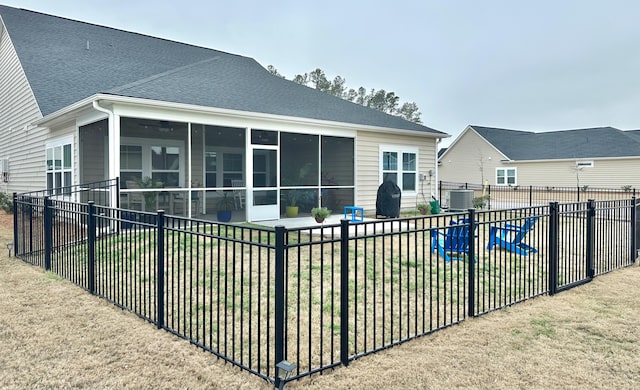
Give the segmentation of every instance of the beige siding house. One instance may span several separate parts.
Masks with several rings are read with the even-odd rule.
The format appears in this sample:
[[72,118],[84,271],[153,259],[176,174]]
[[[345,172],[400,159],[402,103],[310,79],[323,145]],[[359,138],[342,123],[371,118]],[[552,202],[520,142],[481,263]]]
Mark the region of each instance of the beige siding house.
[[474,126],[468,126],[463,132],[439,158],[439,178],[444,181],[476,184],[487,183],[492,185],[569,187],[614,188],[631,187],[640,189],[640,131],[635,130],[625,131],[608,127],[546,132],[539,133]]
[[[112,204],[151,211],[162,208],[175,215],[215,218],[216,212],[232,208],[234,221],[257,221],[282,217],[294,211],[307,215],[312,207],[325,206],[340,214],[346,205],[362,206],[370,215],[375,212],[377,189],[384,179],[395,181],[402,189],[402,208],[414,208],[417,200],[434,192],[437,175],[436,147],[445,133],[380,112],[274,76],[252,58],[39,13],[0,5],[0,160],[5,171],[0,182],[0,192],[21,192],[46,188],[64,198],[66,192],[59,189],[119,177],[121,189],[119,198],[110,199]],[[140,197],[154,192],[155,204],[139,202]]]

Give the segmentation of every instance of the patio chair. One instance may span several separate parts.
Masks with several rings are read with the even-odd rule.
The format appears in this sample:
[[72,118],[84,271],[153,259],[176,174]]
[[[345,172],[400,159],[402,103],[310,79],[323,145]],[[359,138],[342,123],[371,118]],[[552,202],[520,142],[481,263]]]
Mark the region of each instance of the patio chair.
[[[141,192],[132,192],[130,193],[123,193],[123,199],[126,203],[126,207],[124,207],[124,201],[123,204],[123,208],[133,209],[138,210],[145,211],[145,203],[143,195]],[[126,180],[126,189],[140,189],[140,186],[135,181],[131,180]],[[135,204],[138,207],[134,207]]]
[[431,251],[434,252],[437,250],[440,256],[444,258],[446,262],[449,262],[453,259],[457,260],[464,259],[465,253],[468,257],[473,255],[469,253],[469,240],[470,230],[469,219],[464,219],[462,218],[457,221],[451,221],[450,226],[443,231],[439,230],[431,230]]
[[[245,190],[241,189],[234,189],[233,191],[236,210],[240,210],[244,208],[245,200]],[[233,180],[232,181],[232,187],[236,188],[240,188],[244,187],[244,181],[235,179]]]
[[495,246],[499,247],[522,256],[527,256],[531,253],[538,253],[537,249],[523,242],[524,237],[533,229],[539,217],[531,217],[525,219],[524,223],[520,226],[507,223],[501,226],[494,226],[490,227],[489,237],[489,242],[487,246],[487,250],[491,250]]

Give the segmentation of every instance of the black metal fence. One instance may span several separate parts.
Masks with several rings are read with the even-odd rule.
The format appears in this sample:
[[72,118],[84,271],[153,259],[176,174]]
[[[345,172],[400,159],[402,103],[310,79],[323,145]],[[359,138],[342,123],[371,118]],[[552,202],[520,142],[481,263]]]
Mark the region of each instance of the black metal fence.
[[547,205],[551,202],[571,203],[576,202],[584,202],[590,199],[599,200],[612,200],[636,197],[636,189],[630,186],[618,188],[598,188],[587,186],[561,187],[555,186],[536,186],[488,185],[440,181],[438,187],[438,198],[444,207],[448,207],[448,195],[451,190],[472,190],[474,194],[474,207],[488,210],[517,208]]
[[289,229],[225,224],[99,206],[17,194],[14,199],[15,254],[24,260],[58,274],[88,290],[239,367],[277,384],[276,363],[286,359],[297,365],[290,380],[320,372],[463,321],[468,316],[476,316],[543,294],[554,294],[590,280],[593,276],[633,264],[637,251],[637,199],[579,202],[493,211],[475,211],[393,219]]
[[61,187],[49,188],[45,190],[39,190],[19,194],[24,197],[42,198],[46,196],[55,198],[68,200],[79,203],[85,203],[92,201],[97,205],[110,206],[115,208],[120,207],[119,202],[119,198],[120,185],[119,178],[116,178],[82,184]]

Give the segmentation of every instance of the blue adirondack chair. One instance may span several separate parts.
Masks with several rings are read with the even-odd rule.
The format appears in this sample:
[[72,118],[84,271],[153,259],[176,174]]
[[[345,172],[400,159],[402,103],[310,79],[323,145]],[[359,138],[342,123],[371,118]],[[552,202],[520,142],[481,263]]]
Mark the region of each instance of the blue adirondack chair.
[[454,259],[456,260],[463,259],[465,254],[470,256],[469,249],[469,239],[470,231],[468,219],[460,219],[457,221],[451,221],[449,227],[444,232],[440,230],[431,230],[431,251],[434,252],[437,250],[440,256],[444,258],[447,263]]
[[506,224],[502,226],[494,226],[490,227],[489,242],[486,249],[490,250],[495,246],[499,247],[522,256],[527,256],[531,253],[538,253],[537,249],[523,242],[524,237],[533,229],[539,217],[531,217],[525,219],[523,224],[519,226],[511,224]]

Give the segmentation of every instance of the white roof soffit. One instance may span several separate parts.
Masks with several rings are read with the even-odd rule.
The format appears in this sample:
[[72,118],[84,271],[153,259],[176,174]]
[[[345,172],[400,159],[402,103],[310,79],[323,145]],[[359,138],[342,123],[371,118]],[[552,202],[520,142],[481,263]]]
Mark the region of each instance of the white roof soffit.
[[387,133],[391,130],[396,134],[414,135],[421,135],[425,137],[439,139],[452,137],[448,134],[437,134],[425,132],[382,127],[330,121],[261,113],[185,104],[106,94],[96,94],[75,103],[33,122],[34,125],[47,127],[67,121],[81,110],[92,106],[93,101],[98,101],[102,104],[114,104],[118,103],[125,104],[158,107],[189,112],[206,113],[234,117],[248,117],[254,119],[258,119],[310,125],[320,125],[326,127],[330,127],[354,130],[362,130]]

